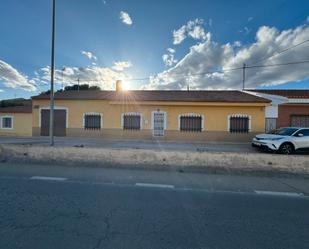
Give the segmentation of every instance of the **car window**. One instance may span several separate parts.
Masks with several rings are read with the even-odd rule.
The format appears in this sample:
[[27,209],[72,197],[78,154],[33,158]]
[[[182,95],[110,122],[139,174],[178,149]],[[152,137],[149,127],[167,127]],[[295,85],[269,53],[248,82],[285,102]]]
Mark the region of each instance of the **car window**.
[[299,131],[294,135],[297,136],[299,134],[303,134],[303,136],[309,136],[309,129],[303,129]]
[[280,128],[282,129],[275,130],[273,134],[285,136],[291,136],[294,132],[298,130],[297,128]]

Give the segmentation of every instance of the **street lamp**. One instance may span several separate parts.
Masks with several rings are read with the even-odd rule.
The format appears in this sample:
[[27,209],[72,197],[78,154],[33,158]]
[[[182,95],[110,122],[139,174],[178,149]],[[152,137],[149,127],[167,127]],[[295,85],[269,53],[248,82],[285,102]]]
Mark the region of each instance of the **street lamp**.
[[54,144],[54,70],[55,62],[54,57],[55,37],[55,20],[56,4],[56,0],[52,0],[52,34],[51,53],[51,71],[50,90],[50,125],[49,129],[50,141],[50,146],[53,146]]

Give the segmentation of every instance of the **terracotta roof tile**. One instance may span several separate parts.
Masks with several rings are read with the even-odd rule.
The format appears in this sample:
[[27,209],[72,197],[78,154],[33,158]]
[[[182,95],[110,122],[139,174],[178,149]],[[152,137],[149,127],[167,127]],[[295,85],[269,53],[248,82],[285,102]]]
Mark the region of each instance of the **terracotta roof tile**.
[[0,107],[0,113],[32,113],[32,106],[30,105],[26,105],[22,106],[14,106],[4,107]]
[[[55,93],[55,99],[64,100],[102,100],[119,101],[123,100],[130,101],[176,101],[199,102],[241,102],[264,103],[268,103],[271,101],[266,99],[259,97],[243,92],[234,90],[235,91],[228,90],[198,91],[180,91],[173,90],[169,91],[165,90],[136,90],[120,92],[112,91],[88,91],[73,91],[59,92]],[[31,97],[33,99],[37,100],[42,99],[49,99],[49,94],[39,94],[41,95]]]

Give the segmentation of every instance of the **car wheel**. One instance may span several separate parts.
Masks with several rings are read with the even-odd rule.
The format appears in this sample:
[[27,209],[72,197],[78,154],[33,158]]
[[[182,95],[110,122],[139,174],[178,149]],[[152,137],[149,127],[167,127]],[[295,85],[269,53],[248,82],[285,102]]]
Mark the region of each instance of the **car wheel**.
[[279,151],[281,152],[279,153],[286,154],[292,154],[294,152],[294,148],[292,144],[288,143],[285,143],[281,145]]

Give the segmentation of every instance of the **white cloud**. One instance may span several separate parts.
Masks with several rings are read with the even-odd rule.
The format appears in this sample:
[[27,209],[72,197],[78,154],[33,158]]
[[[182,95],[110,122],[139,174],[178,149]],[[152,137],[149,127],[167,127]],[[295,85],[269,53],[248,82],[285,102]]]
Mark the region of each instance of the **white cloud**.
[[88,58],[90,60],[92,60],[97,61],[97,57],[91,52],[87,51],[81,51],[81,55],[82,54]]
[[[55,71],[55,84],[61,85],[64,84],[64,86],[70,85],[77,84],[77,79],[80,79],[80,84],[89,84],[90,86],[94,85],[99,86],[104,90],[111,90],[115,88],[115,84],[116,80],[126,79],[130,79],[132,77],[122,72],[117,71],[112,68],[95,66],[79,67],[70,67],[65,67],[65,70],[57,69]],[[44,83],[48,83],[50,79],[50,67],[49,66],[41,68],[39,71],[38,69],[39,78],[40,82]]]
[[189,36],[194,39],[198,40],[202,40],[206,39],[206,35],[207,36],[203,27],[202,26],[204,22],[203,19],[198,19],[198,18],[194,20],[189,20],[185,25],[181,26],[178,30],[174,30],[173,33],[173,44],[176,45],[180,44],[184,40],[185,40],[187,36]]
[[168,48],[167,51],[170,53],[175,53],[176,51],[176,50],[172,48]]
[[194,30],[189,31],[188,35],[189,33],[189,37],[190,35],[193,39],[200,40],[204,40],[206,39],[206,35],[204,30],[203,27],[199,26],[196,26],[192,29]]
[[0,89],[0,93],[4,92],[4,90],[2,89]]
[[167,51],[167,53],[162,55],[162,59],[165,65],[167,66],[171,66],[178,62],[178,60],[174,58],[174,53],[175,55],[176,50],[172,48],[168,48]]
[[242,45],[240,41],[235,41],[233,44],[234,47],[241,47],[241,45]]
[[174,30],[173,33],[173,44],[175,44],[176,45],[181,43],[186,37],[186,26],[183,26],[177,30]]
[[124,69],[132,67],[132,63],[129,61],[117,61],[112,64],[114,64],[112,68],[114,70],[119,71],[123,71]]
[[132,25],[133,23],[133,22],[130,16],[127,12],[121,11],[119,17],[124,24],[128,25]]
[[[150,77],[150,83],[141,87],[145,89],[185,89],[189,83],[191,89],[240,89],[242,85],[242,70],[227,71],[227,69],[240,67],[245,63],[248,65],[265,65],[283,63],[295,61],[306,60],[309,58],[309,43],[306,43],[278,56],[277,52],[299,43],[308,39],[309,35],[309,23],[295,28],[281,31],[273,27],[262,26],[257,30],[255,43],[244,45],[237,41],[232,43],[221,44],[215,41],[210,38],[203,42],[199,42],[195,45],[191,47],[189,52],[174,66],[156,75]],[[246,88],[253,88],[265,85],[277,85],[292,81],[301,81],[309,78],[308,64],[301,64],[297,65],[246,69]],[[273,56],[266,61],[258,62],[263,58],[267,58]]]
[[28,91],[35,91],[37,87],[33,84],[36,83],[32,80],[29,80],[27,76],[19,72],[13,67],[7,63],[1,60],[0,61],[0,82],[3,82],[5,86],[10,88],[17,89],[22,89]]
[[249,18],[248,16],[248,22],[252,21],[254,19],[251,15]]
[[244,33],[242,34],[247,35],[251,32],[251,28],[250,30],[249,28],[245,26],[243,29],[239,30],[239,33]]

